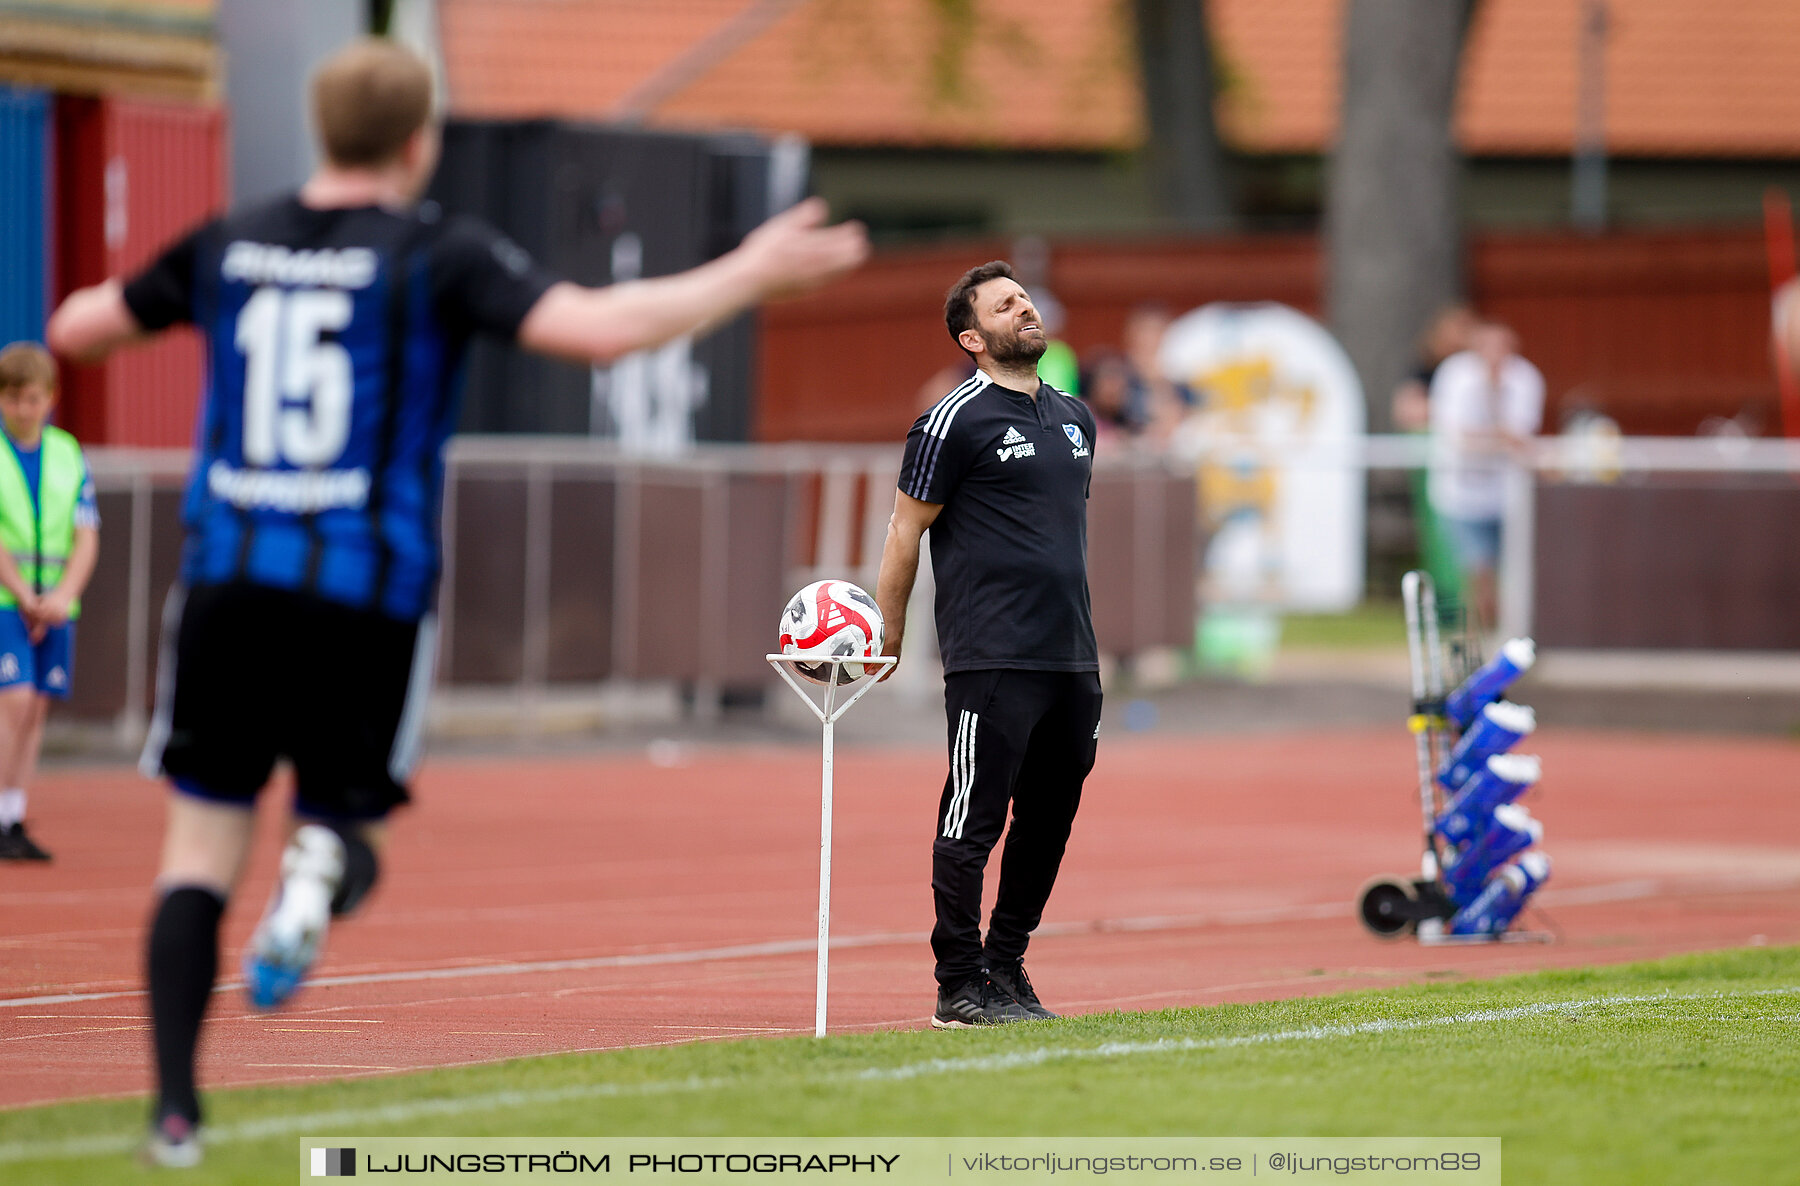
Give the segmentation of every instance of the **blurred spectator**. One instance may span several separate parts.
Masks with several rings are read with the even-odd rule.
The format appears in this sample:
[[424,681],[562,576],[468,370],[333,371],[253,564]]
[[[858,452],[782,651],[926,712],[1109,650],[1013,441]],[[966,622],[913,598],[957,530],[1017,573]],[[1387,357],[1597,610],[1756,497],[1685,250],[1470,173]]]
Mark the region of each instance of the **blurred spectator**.
[[1102,348],[1091,353],[1082,374],[1081,395],[1094,414],[1098,438],[1102,441],[1137,438],[1143,428],[1143,422],[1136,402],[1141,386],[1130,363],[1122,353],[1110,348]]
[[1160,365],[1159,354],[1164,337],[1174,317],[1165,305],[1149,303],[1133,308],[1126,321],[1123,336],[1124,354],[1133,371],[1135,383],[1132,405],[1133,414],[1141,423],[1143,436],[1154,446],[1164,447],[1197,401],[1189,388],[1166,377]]
[[1472,334],[1480,321],[1467,305],[1456,304],[1445,307],[1435,315],[1420,341],[1418,362],[1414,369],[1396,389],[1391,401],[1391,414],[1396,432],[1422,432],[1428,429],[1430,421],[1429,389],[1437,369],[1446,358],[1469,348]]
[[1049,341],[1045,351],[1038,361],[1039,378],[1067,395],[1081,395],[1081,374],[1076,352],[1061,337],[1066,321],[1066,309],[1046,286],[1034,286],[1027,293],[1042,320],[1042,329]]
[[0,860],[47,861],[50,857],[25,830],[27,788],[36,771],[50,703],[69,699],[76,627],[81,595],[93,573],[98,553],[99,519],[93,484],[82,451],[73,437],[48,422],[59,393],[57,366],[49,352],[36,342],[16,342],[0,351],[0,539],[0,773]]
[[932,408],[946,395],[975,374],[976,367],[966,356],[959,361],[948,363],[928,377],[917,392],[914,403],[915,414],[922,414]]
[[1500,557],[1508,472],[1529,457],[1530,439],[1538,433],[1543,417],[1544,385],[1540,371],[1519,355],[1516,337],[1508,327],[1486,321],[1473,330],[1470,349],[1447,357],[1437,369],[1429,390],[1432,458],[1429,486],[1432,509],[1442,519],[1458,559],[1476,622],[1482,628],[1491,628],[1497,620],[1497,566]]
[[1042,321],[1041,328],[1049,343],[1038,363],[1039,379],[1067,395],[1080,396],[1080,365],[1075,352],[1061,337],[1066,324],[1066,308],[1049,287],[1052,250],[1049,242],[1042,235],[1028,234],[1015,239],[1012,246],[1011,261],[1019,284],[1023,287]]
[[1588,388],[1578,387],[1566,393],[1561,401],[1560,426],[1561,480],[1588,483],[1617,481],[1622,471],[1622,431],[1617,421],[1604,412],[1599,401]]
[[[1429,389],[1434,375],[1444,359],[1466,349],[1478,319],[1469,307],[1459,303],[1443,307],[1433,318],[1419,341],[1416,366],[1394,392],[1390,408],[1395,432],[1422,433],[1429,429],[1430,415]],[[1431,576],[1439,602],[1445,605],[1462,602],[1461,567],[1443,525],[1433,510],[1427,490],[1427,476],[1424,470],[1412,470],[1408,477],[1421,564]]]
[[1745,409],[1732,417],[1710,416],[1701,421],[1696,430],[1696,436],[1718,439],[1746,440],[1761,436],[1762,418],[1752,409]]

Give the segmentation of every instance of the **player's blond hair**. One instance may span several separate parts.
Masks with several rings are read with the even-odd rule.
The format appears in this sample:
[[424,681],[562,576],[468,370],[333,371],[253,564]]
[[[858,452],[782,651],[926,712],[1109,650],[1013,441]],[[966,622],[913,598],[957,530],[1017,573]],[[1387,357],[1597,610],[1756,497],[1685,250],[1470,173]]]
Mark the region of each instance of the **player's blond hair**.
[[47,349],[35,342],[19,341],[0,349],[0,392],[36,384],[40,384],[53,393],[57,390],[57,368],[53,357]]
[[431,115],[433,84],[429,67],[416,53],[390,40],[371,38],[354,43],[327,59],[313,75],[311,86],[313,114],[324,155],[334,165],[352,168],[382,166],[394,160],[414,133],[424,126]]

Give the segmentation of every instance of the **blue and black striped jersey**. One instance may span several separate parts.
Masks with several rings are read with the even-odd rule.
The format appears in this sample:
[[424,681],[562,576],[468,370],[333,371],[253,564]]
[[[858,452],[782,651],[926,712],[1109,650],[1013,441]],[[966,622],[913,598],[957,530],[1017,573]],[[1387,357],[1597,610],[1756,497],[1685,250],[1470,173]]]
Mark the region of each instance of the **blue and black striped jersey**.
[[457,420],[460,366],[470,337],[480,331],[509,338],[552,281],[526,253],[475,219],[444,218],[431,203],[406,212],[377,207],[314,209],[289,196],[209,222],[178,242],[124,288],[125,302],[147,331],[192,322],[206,338],[207,377],[184,516],[188,532],[182,578],[191,585],[244,581],[294,591],[405,620],[418,619],[431,607],[440,566],[439,517],[444,445]]

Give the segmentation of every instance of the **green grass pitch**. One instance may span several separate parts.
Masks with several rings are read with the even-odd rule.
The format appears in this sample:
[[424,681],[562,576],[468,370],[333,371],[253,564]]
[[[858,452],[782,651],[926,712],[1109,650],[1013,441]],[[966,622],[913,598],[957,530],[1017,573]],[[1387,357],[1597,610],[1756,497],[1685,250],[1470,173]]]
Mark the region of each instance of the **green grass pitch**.
[[[1507,1183],[1800,1182],[1793,1118],[1800,1115],[1800,948],[1756,948],[1620,966],[1275,1002],[1081,1018],[951,1034],[922,1031],[711,1043],[556,1057],[331,1084],[212,1092],[209,1099],[212,1140],[205,1166],[179,1176],[184,1183],[288,1181],[300,1136],[828,1136],[837,1135],[1500,1136]],[[135,1180],[128,1153],[145,1119],[142,1100],[84,1102],[0,1113],[0,1178],[12,1185]]]

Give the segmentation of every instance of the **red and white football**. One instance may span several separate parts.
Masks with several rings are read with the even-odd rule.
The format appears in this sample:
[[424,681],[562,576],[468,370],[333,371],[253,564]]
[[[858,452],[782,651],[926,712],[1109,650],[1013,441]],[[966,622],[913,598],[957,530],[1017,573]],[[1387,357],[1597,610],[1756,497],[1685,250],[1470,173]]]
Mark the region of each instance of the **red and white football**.
[[[883,619],[874,599],[865,590],[845,580],[814,581],[794,595],[781,615],[779,648],[782,654],[800,656],[878,658],[883,644]],[[816,683],[829,683],[832,663],[795,663],[797,673]],[[862,677],[868,669],[860,663],[842,663],[838,682],[847,683]]]

